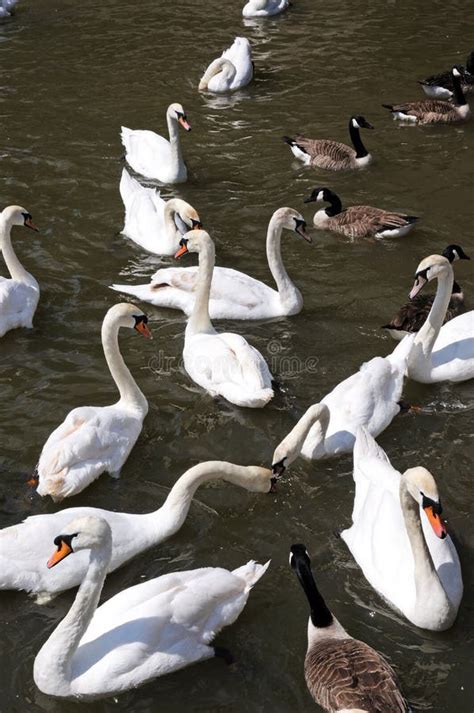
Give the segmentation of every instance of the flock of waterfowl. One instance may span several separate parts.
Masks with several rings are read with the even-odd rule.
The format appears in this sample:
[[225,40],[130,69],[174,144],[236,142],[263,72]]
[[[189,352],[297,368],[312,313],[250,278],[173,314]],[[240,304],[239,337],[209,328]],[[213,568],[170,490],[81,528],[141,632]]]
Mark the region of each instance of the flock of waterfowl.
[[[98,607],[105,575],[174,534],[182,526],[197,488],[209,480],[224,480],[252,492],[270,493],[296,458],[319,459],[353,452],[355,493],[351,527],[340,534],[370,584],[394,608],[416,626],[436,632],[453,625],[463,595],[460,561],[442,518],[440,495],[433,475],[420,465],[399,473],[375,439],[402,409],[401,396],[406,377],[425,383],[468,380],[474,377],[474,311],[460,314],[464,293],[454,280],[454,263],[469,258],[460,246],[452,244],[440,255],[429,255],[417,266],[410,300],[385,328],[400,342],[387,357],[374,356],[307,411],[275,450],[271,469],[214,461],[198,463],[178,479],[161,508],[147,514],[133,514],[88,507],[75,507],[32,517],[0,532],[0,589],[26,590],[42,604],[69,588],[80,585],[71,609],[39,651],[34,663],[34,680],[40,691],[57,697],[85,699],[110,696],[214,655],[230,660],[229,652],[211,645],[217,631],[237,620],[253,587],[269,567],[251,561],[233,571],[215,567],[170,573],[127,588]],[[302,213],[286,206],[275,210],[269,222],[266,247],[268,263],[276,289],[244,273],[215,265],[215,246],[196,209],[182,199],[163,200],[155,189],[146,188],[124,168],[119,188],[125,207],[124,235],[151,253],[179,257],[196,252],[199,266],[161,268],[146,285],[112,285],[113,289],[154,305],[181,310],[189,317],[184,338],[184,367],[190,378],[207,392],[242,407],[262,408],[274,397],[274,380],[265,359],[241,334],[216,330],[212,319],[250,320],[296,315],[303,308],[303,297],[283,266],[279,242],[286,233],[311,242]],[[104,472],[117,478],[142,429],[149,405],[123,360],[118,343],[120,328],[130,328],[150,338],[147,315],[134,304],[121,303],[109,308],[102,325],[102,343],[106,361],[121,397],[116,403],[105,407],[87,406],[73,409],[49,437],[40,454],[33,480],[38,494],[58,501],[79,493]],[[310,558],[303,544],[293,544],[289,561],[308,598],[310,613],[305,670],[306,682],[315,700],[328,712],[381,713],[410,710],[394,672],[380,653],[349,635],[328,609],[312,575]],[[11,244],[11,231],[17,225],[37,230],[27,209],[11,205],[0,213],[0,245],[10,279],[0,278],[0,336],[18,327],[31,328],[40,293],[37,281],[23,268]],[[170,141],[151,131],[121,128],[128,166],[137,174],[169,184],[187,181],[178,129],[191,130],[183,105],[173,102],[166,113]],[[352,237],[401,237],[415,226],[417,217],[366,206],[342,207],[340,198],[326,186],[314,189],[305,202],[322,201],[330,205],[315,212],[314,227]],[[450,73],[426,79],[422,86],[432,99],[388,106],[395,118],[422,124],[466,120],[470,115],[465,95],[474,90],[472,52],[465,69],[455,66]],[[360,138],[360,130],[373,128],[363,116],[352,116],[348,124],[353,148],[332,140],[284,137],[294,155],[310,167],[349,171],[369,166],[371,157]],[[200,92],[229,92],[249,84],[253,75],[250,42],[238,37],[230,48],[210,64],[199,83]],[[250,0],[242,10],[245,17],[271,16],[288,9],[289,0]],[[437,281],[436,297],[425,300],[419,293],[431,281]],[[10,12],[14,0],[0,0],[0,11]]]

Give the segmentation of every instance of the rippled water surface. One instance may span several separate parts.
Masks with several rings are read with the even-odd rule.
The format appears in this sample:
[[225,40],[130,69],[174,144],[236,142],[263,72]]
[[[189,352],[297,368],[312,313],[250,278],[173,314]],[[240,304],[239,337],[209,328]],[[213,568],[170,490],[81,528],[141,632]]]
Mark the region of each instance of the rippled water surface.
[[[395,126],[380,103],[421,97],[415,80],[466,58],[466,4],[452,0],[415,3],[295,0],[292,11],[271,21],[243,22],[240,12],[243,1],[141,0],[133,4],[110,0],[21,0],[16,17],[0,26],[0,206],[23,203],[43,230],[37,236],[15,228],[14,241],[19,256],[40,282],[42,292],[33,330],[8,332],[0,344],[0,525],[10,525],[31,514],[53,512],[60,507],[32,495],[25,483],[51,430],[77,405],[112,402],[116,395],[100,347],[100,323],[107,308],[120,298],[107,287],[114,281],[139,282],[168,260],[150,256],[120,235],[124,213],[117,186],[123,165],[119,125],[164,131],[164,112],[171,101],[183,102],[194,131],[181,137],[191,179],[183,186],[162,189],[164,197],[181,196],[196,207],[216,243],[218,261],[269,281],[264,249],[266,226],[274,209],[287,205],[302,211],[310,223],[313,211],[301,201],[317,185],[329,185],[347,203],[369,203],[422,216],[422,224],[407,238],[391,242],[364,240],[354,243],[319,231],[311,246],[287,233],[283,240],[284,262],[305,297],[305,310],[296,317],[260,323],[229,323],[224,326],[244,335],[266,355],[282,390],[265,410],[242,410],[207,396],[191,383],[180,365],[185,320],[179,313],[149,308],[155,340],[149,343],[128,332],[120,336],[123,353],[151,405],[142,434],[117,482],[105,475],[68,505],[89,504],[142,513],[160,505],[179,474],[200,460],[223,459],[241,463],[270,464],[273,449],[306,408],[375,354],[386,355],[393,345],[379,329],[406,298],[419,260],[455,241],[474,254],[472,193],[474,125],[416,128]],[[325,463],[296,463],[275,496],[258,496],[224,485],[202,489],[182,531],[161,546],[141,556],[106,580],[103,599],[142,580],[170,571],[207,565],[238,566],[251,558],[272,559],[271,568],[252,593],[240,619],[218,637],[218,643],[231,649],[238,663],[234,672],[217,660],[201,663],[115,699],[86,705],[57,702],[38,693],[31,676],[35,654],[74,599],[71,591],[41,609],[21,592],[0,595],[0,712],[88,713],[169,711],[175,713],[302,712],[316,710],[303,681],[307,610],[303,594],[288,567],[289,544],[303,540],[311,552],[320,587],[331,607],[349,631],[384,652],[399,671],[405,692],[418,710],[472,713],[472,657],[472,487],[474,383],[426,386],[407,384],[406,397],[425,407],[423,414],[399,416],[379,439],[398,469],[422,463],[436,474],[446,515],[463,563],[466,594],[456,625],[443,635],[417,630],[389,608],[369,586],[334,530],[349,525],[353,495],[350,456]],[[346,141],[348,116],[362,112],[377,128],[363,135],[375,158],[369,171],[336,175],[304,168],[294,160],[280,135],[298,132]],[[230,98],[203,97],[195,89],[204,68],[238,34],[252,42],[256,71],[254,84]],[[456,264],[456,272],[472,307],[474,262]]]

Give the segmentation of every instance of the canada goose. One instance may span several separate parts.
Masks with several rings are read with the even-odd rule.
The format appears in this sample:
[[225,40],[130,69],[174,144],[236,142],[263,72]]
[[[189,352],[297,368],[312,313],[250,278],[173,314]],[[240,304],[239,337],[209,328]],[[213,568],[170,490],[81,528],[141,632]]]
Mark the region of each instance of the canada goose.
[[[434,299],[434,295],[424,295],[420,294],[402,306],[397,313],[389,323],[381,327],[388,332],[393,339],[400,340],[409,333],[418,332],[425,322],[432,307]],[[464,305],[464,294],[459,284],[454,280],[450,300],[443,324],[457,316],[461,311]],[[450,263],[458,259],[470,259],[459,245],[451,244],[441,254],[448,259]]]
[[461,86],[460,71],[454,66],[452,70],[454,98],[455,104],[448,101],[430,99],[391,105],[381,104],[392,113],[394,119],[399,120],[422,124],[441,123],[453,123],[467,120],[470,116],[471,112]]
[[340,170],[361,168],[369,164],[372,158],[361,140],[360,133],[360,128],[375,129],[363,116],[352,116],[349,121],[349,132],[354,148],[337,141],[320,139],[308,139],[299,135],[294,139],[284,136],[283,140],[289,145],[295,157],[303,161],[306,165],[333,170]]
[[[452,72],[450,71],[445,72],[430,76],[425,79],[418,82],[422,87],[426,95],[431,98],[440,99],[448,99],[452,97],[454,90]],[[458,66],[461,76],[461,86],[464,94],[469,94],[474,93],[474,51],[472,51],[466,61],[466,68]]]
[[317,229],[328,230],[341,234],[353,239],[370,236],[381,237],[399,237],[407,234],[418,220],[417,217],[389,211],[370,206],[360,205],[353,206],[343,209],[340,198],[331,190],[323,187],[314,189],[309,197],[304,200],[305,203],[324,201],[330,203],[329,207],[318,210],[314,215],[313,224]]
[[302,544],[293,544],[290,550],[290,564],[298,578],[310,605],[310,616],[308,624],[308,646],[305,658],[304,670],[306,683],[313,698],[323,709],[332,713],[406,713],[410,709],[400,690],[396,674],[384,657],[367,644],[350,636],[331,613],[318,589],[311,570],[311,563],[306,547]]

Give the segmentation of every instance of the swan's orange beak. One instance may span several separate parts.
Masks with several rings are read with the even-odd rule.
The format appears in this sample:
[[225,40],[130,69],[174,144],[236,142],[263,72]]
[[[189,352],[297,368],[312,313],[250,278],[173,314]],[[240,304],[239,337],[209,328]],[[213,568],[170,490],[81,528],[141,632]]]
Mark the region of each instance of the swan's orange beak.
[[57,549],[48,560],[47,565],[48,569],[53,567],[73,552],[72,548],[63,540],[60,540],[59,544],[57,545]]
[[152,334],[147,325],[144,321],[141,321],[137,323],[135,327],[136,331],[143,335],[145,338],[152,339]]
[[185,244],[183,244],[175,254],[175,258],[180,258],[180,257],[188,252],[187,245]]
[[447,535],[447,529],[439,514],[435,513],[432,506],[428,506],[424,508],[424,509],[432,528],[435,533],[440,539],[444,539]]
[[179,116],[178,121],[183,128],[187,131],[190,131],[192,127],[191,126],[187,120],[183,117]]
[[24,225],[29,228],[35,231],[35,232],[39,232],[39,228],[34,224],[31,218],[32,217],[27,217],[24,222]]

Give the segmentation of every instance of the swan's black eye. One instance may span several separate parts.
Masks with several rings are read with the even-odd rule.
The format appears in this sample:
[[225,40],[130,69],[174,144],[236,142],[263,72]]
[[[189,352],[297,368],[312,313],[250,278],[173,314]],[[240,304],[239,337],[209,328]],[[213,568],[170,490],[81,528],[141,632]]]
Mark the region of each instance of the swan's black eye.
[[182,247],[187,247],[188,241],[188,239],[182,238],[180,239],[179,245]]
[[202,229],[202,224],[199,220],[191,219],[192,227],[193,230],[200,229]]
[[148,322],[148,317],[145,315],[133,315],[135,322],[135,327],[140,324],[142,323],[146,325]]
[[54,540],[54,544],[58,547],[58,551],[60,549],[63,542],[71,549],[71,552],[73,549],[71,543],[71,542],[73,538],[78,536],[78,532],[70,535],[61,535],[57,536]]
[[427,273],[430,268],[426,268],[426,269],[420,271],[416,273],[415,277],[417,278],[421,277],[424,281],[428,281]]
[[430,508],[432,509],[433,513],[439,516],[442,514],[442,507],[440,501],[435,501],[430,498],[426,496],[421,491],[422,499],[422,505],[423,509]]
[[281,477],[282,476],[286,469],[285,460],[286,462],[286,457],[282,458],[279,462],[272,464],[272,471],[273,475],[277,477]]

